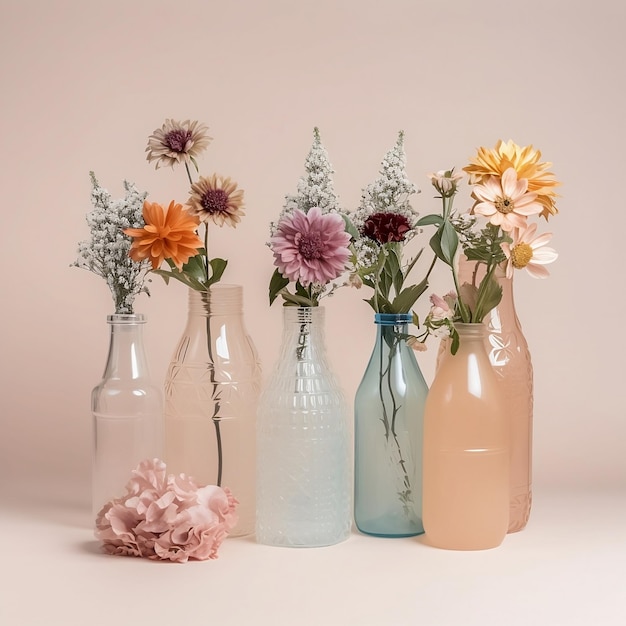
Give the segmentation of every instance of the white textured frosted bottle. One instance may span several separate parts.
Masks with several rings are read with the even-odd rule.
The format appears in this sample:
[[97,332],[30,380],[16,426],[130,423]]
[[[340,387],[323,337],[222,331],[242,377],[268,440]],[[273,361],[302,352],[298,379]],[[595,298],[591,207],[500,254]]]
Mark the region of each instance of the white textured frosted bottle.
[[331,545],[347,539],[351,529],[351,463],[349,429],[346,403],[336,379],[328,366],[324,338],[324,309],[320,307],[284,307],[284,335],[279,359],[260,401],[257,424],[257,510],[256,533],[257,541],[268,545],[294,547],[311,547]]

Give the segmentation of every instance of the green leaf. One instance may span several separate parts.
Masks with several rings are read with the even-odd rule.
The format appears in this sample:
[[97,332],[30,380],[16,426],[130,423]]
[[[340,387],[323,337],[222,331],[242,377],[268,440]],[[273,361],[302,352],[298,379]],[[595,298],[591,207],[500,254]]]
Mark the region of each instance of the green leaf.
[[206,272],[204,263],[202,255],[198,254],[191,258],[183,265],[182,272],[191,276],[197,280],[202,283],[206,283]]
[[418,220],[416,224],[417,226],[434,225],[441,225],[444,221],[443,216],[434,214],[430,214],[425,216]]
[[271,306],[279,294],[279,292],[283,289],[288,285],[290,281],[286,278],[279,272],[277,267],[271,278],[269,288],[269,302]]
[[451,336],[452,340],[451,349],[451,354],[454,355],[457,353],[459,346],[460,342],[458,333],[455,328],[452,332]]
[[453,226],[446,220],[438,229],[431,239],[430,244],[433,251],[440,259],[450,266],[452,266],[458,245],[458,236]]
[[346,214],[340,212],[340,214],[344,221],[345,225],[345,231],[355,240],[360,238],[360,234],[352,222]]
[[402,289],[404,278],[401,268],[401,251],[394,246],[391,246],[386,262],[385,269],[397,295]]
[[473,317],[473,321],[478,323],[483,321],[486,314],[498,305],[502,297],[502,287],[498,283],[496,279],[491,276],[484,278],[480,285],[479,291]]
[[405,278],[407,277],[422,254],[424,249],[422,248],[412,260],[407,267],[407,268],[404,274]]
[[304,297],[290,293],[286,290],[282,290],[280,294],[285,302],[284,301],[284,306],[303,306],[308,307],[315,306],[318,304],[314,302],[308,297]]
[[172,278],[181,282],[192,289],[199,291],[205,291],[207,286],[195,279],[195,278],[177,270],[175,271],[169,271],[157,269],[152,272],[163,277],[166,283],[169,284],[169,279]]
[[215,258],[211,260],[210,259],[209,264],[211,268],[211,275],[207,282],[207,287],[218,282],[221,278],[227,266],[228,261],[220,258]]
[[428,281],[425,279],[417,284],[404,289],[399,293],[391,304],[392,312],[397,313],[408,313],[411,309],[417,300],[426,290],[428,286]]

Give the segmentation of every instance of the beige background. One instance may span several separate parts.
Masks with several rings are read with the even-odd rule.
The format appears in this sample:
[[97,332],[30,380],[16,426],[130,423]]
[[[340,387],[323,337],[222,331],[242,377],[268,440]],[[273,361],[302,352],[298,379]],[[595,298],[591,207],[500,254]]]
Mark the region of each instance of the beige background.
[[[409,177],[423,190],[414,203],[423,214],[439,208],[425,174],[443,168],[464,166],[478,145],[493,146],[499,137],[539,147],[562,183],[559,215],[549,223],[560,256],[548,281],[536,281],[524,274],[516,276],[517,309],[533,354],[535,373],[535,487],[537,495],[583,487],[591,491],[626,488],[623,309],[624,160],[625,4],[613,1],[529,0],[525,3],[395,0],[136,1],[0,0],[0,189],[2,193],[1,266],[0,478],[6,507],[26,500],[87,511],[89,498],[90,442],[89,393],[101,376],[108,343],[106,317],[112,302],[103,280],[70,266],[78,240],[88,237],[84,216],[90,208],[90,168],[115,197],[122,196],[122,180],[127,177],[161,203],[187,198],[184,170],[155,170],[143,158],[148,135],[168,117],[197,119],[209,124],[214,141],[200,160],[201,172],[231,175],[246,191],[247,215],[239,228],[212,231],[212,253],[230,259],[226,280],[244,285],[246,322],[268,374],[276,357],[282,326],[280,306],[267,307],[267,286],[273,267],[266,241],[268,223],[278,215],[286,193],[294,193],[317,124],[336,172],[334,184],[345,208],[356,208],[361,188],[376,177],[381,158],[392,145],[399,129],[405,130]],[[327,336],[331,360],[350,402],[370,354],[374,330],[363,294],[346,288],[327,304]],[[146,339],[155,379],[161,380],[186,316],[186,289],[154,278],[151,298],[138,300],[136,309],[149,317]],[[435,346],[419,358],[428,382],[432,382]],[[433,289],[448,289],[448,275],[439,271]]]
[[[267,375],[276,357],[282,324],[280,306],[268,307],[266,295],[273,260],[266,246],[268,222],[279,213],[285,194],[295,192],[312,139],[312,126],[318,125],[335,171],[335,187],[345,208],[356,208],[361,188],[376,177],[381,158],[404,128],[409,176],[423,191],[414,201],[422,214],[439,208],[425,174],[436,169],[465,165],[477,146],[493,146],[499,137],[539,147],[562,183],[559,215],[549,223],[560,256],[546,281],[535,281],[524,273],[515,277],[518,312],[533,353],[536,376],[535,480],[537,484],[622,484],[626,481],[623,445],[626,438],[622,360],[625,344],[618,317],[624,304],[622,178],[624,167],[624,45],[621,30],[626,11],[619,3],[602,1],[576,8],[569,2],[529,2],[522,8],[482,0],[474,3],[370,2],[182,2],[175,7],[171,2],[1,2],[3,195],[2,264],[2,480],[44,480],[55,488],[63,486],[76,503],[88,500],[89,446],[89,392],[101,376],[108,340],[105,319],[112,302],[104,280],[71,267],[77,241],[88,236],[84,215],[90,208],[90,168],[115,197],[122,196],[122,179],[132,180],[154,200],[186,199],[185,170],[156,170],[143,159],[147,137],[166,117],[199,119],[210,125],[214,141],[200,161],[201,172],[230,174],[246,191],[247,216],[237,230],[212,230],[212,250],[230,260],[227,281],[244,284],[247,327],[259,350]],[[331,361],[351,400],[374,341],[370,312],[360,292],[346,288],[326,304]],[[150,300],[142,296],[135,307],[149,316],[147,341],[154,377],[161,380],[186,316],[186,292],[181,284],[166,286],[155,275]],[[429,383],[433,378],[433,346],[420,360]],[[448,275],[441,269],[434,284],[448,287]]]

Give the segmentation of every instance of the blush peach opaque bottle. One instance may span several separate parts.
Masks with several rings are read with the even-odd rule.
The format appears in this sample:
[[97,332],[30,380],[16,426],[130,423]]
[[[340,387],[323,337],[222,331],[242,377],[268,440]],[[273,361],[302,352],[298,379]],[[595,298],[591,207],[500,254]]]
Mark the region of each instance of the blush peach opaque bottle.
[[500,388],[484,347],[486,328],[483,324],[456,324],[460,339],[459,351],[453,356],[448,349],[442,356],[440,364],[426,401],[424,421],[423,484],[423,519],[427,542],[434,547],[458,550],[477,550],[498,547],[507,533],[509,514],[509,429]]

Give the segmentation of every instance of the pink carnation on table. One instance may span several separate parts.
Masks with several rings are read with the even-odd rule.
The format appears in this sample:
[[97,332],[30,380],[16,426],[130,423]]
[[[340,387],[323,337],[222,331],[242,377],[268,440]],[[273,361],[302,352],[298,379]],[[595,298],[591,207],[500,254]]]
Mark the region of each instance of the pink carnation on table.
[[238,503],[229,489],[215,486],[200,486],[191,478],[183,474],[167,476],[165,463],[157,459],[142,462],[134,472],[126,487],[126,495],[107,503],[98,514],[96,522],[96,537],[102,542],[103,550],[110,554],[184,562],[190,559],[201,560],[217,558],[218,548],[237,522],[236,507]]
[[320,207],[313,207],[306,213],[298,209],[282,218],[278,225],[276,234],[271,238],[270,245],[274,255],[274,262],[282,275],[292,281],[299,281],[305,287],[312,283],[325,284],[337,278],[345,271],[350,252],[348,246],[351,238],[345,230],[345,223],[340,215],[333,213],[322,214]]

